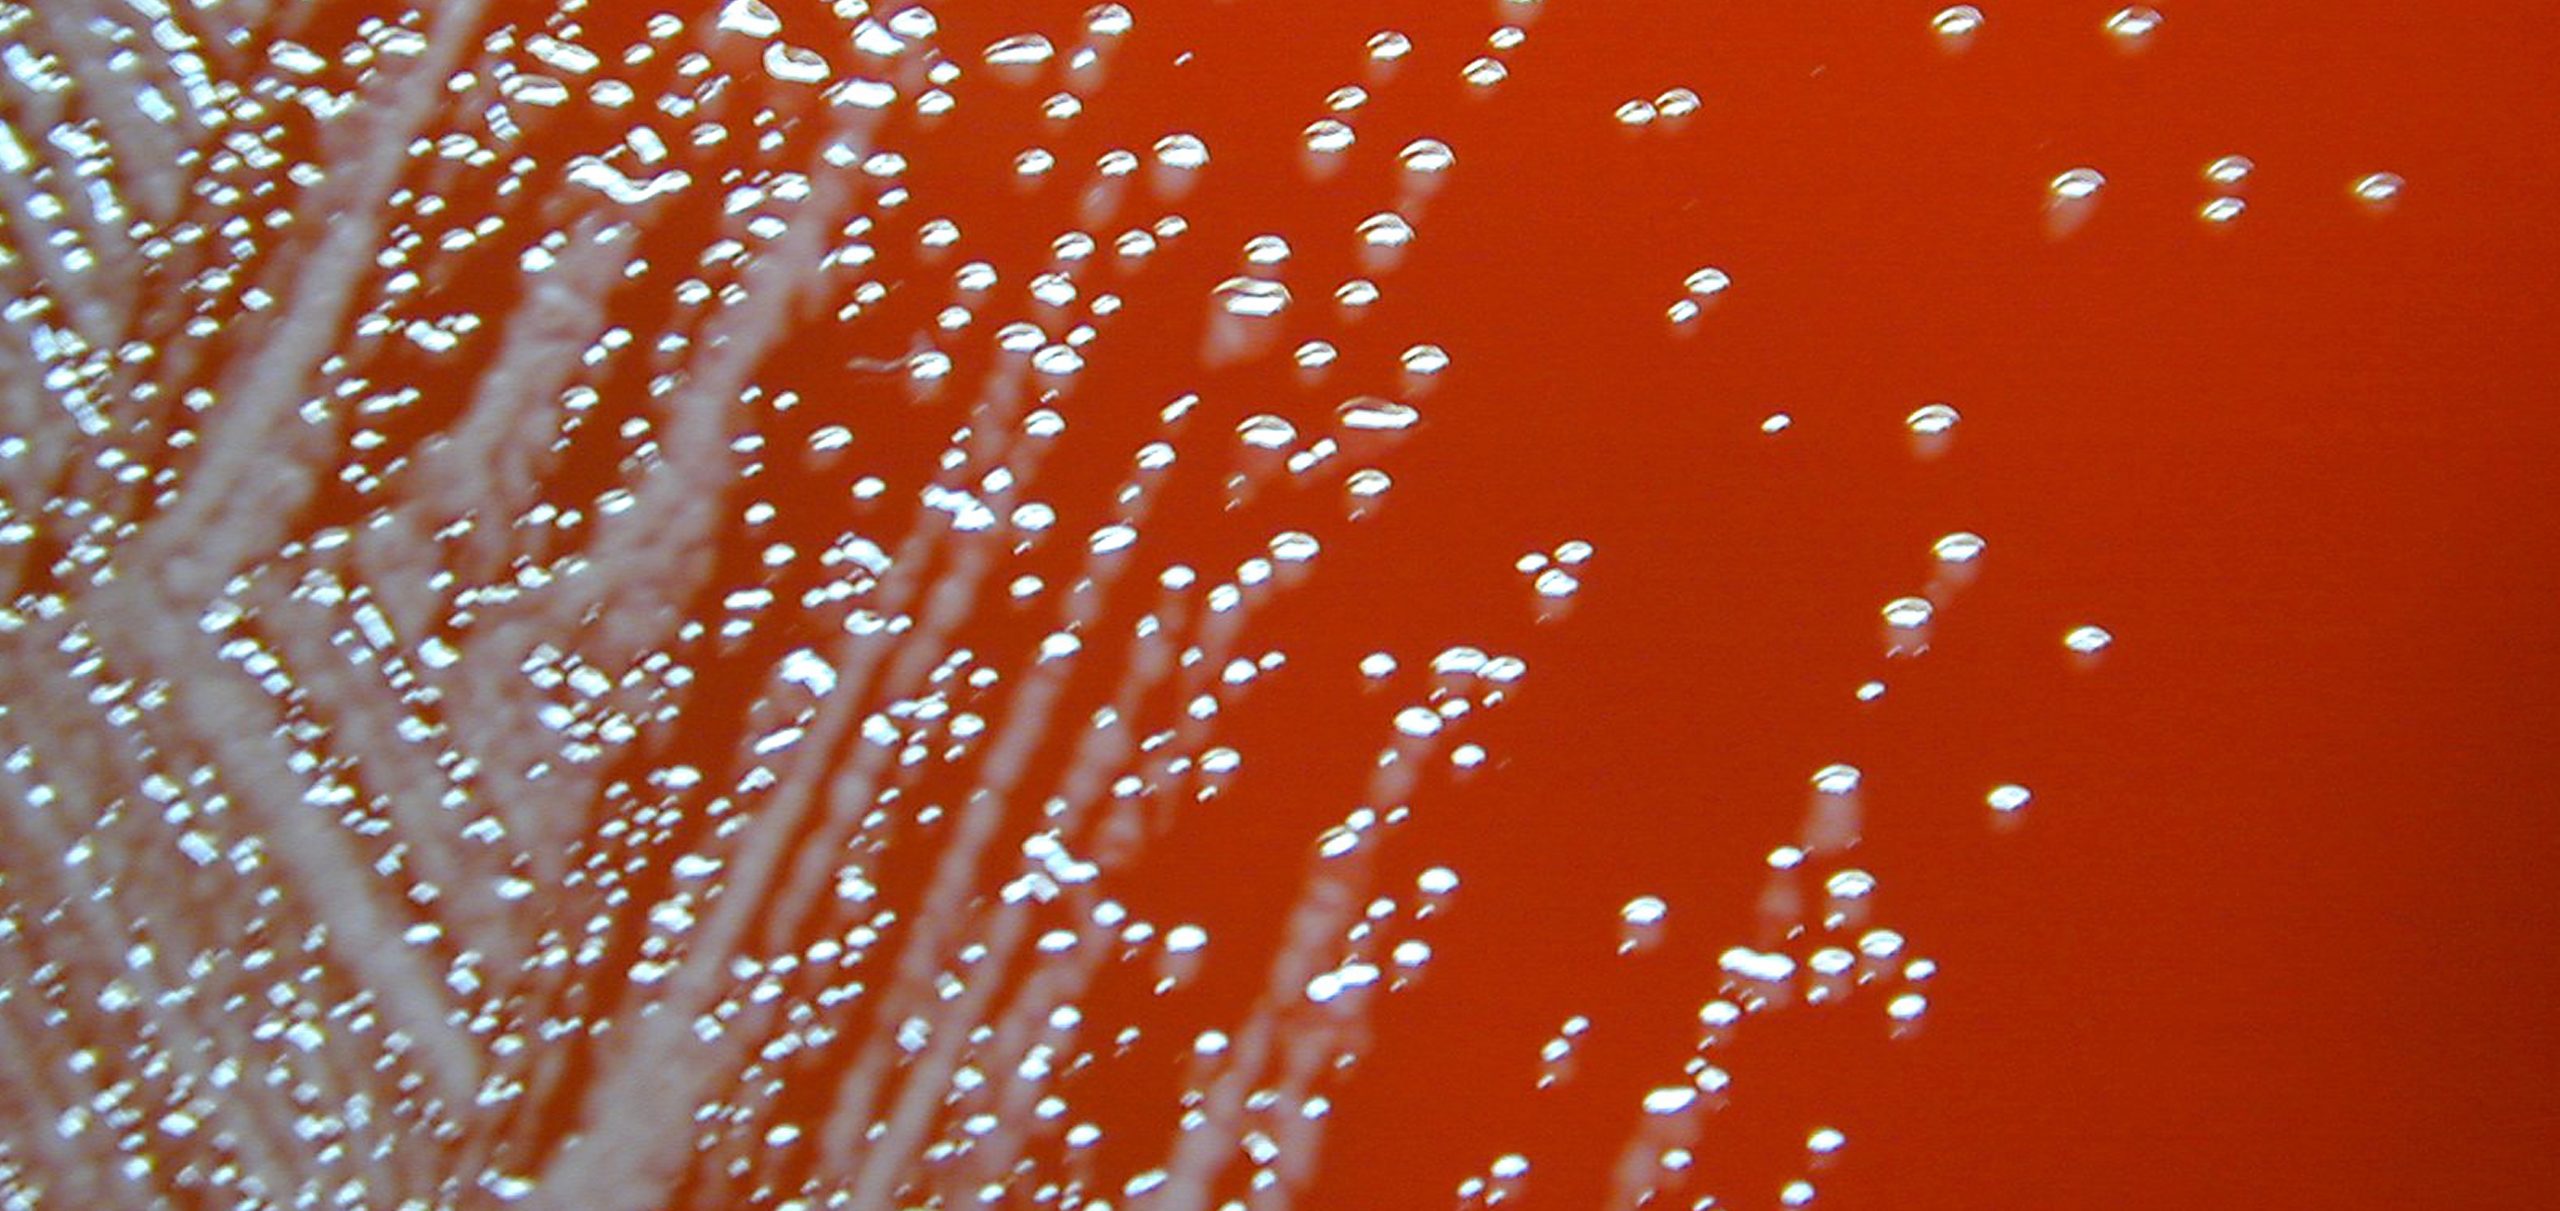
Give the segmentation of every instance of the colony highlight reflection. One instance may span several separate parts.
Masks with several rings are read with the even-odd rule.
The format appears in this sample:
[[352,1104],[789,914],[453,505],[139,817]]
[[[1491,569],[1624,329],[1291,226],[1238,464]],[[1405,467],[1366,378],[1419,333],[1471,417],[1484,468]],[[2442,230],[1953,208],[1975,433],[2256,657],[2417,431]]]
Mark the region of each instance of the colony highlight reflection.
[[[1498,147],[1416,125],[1538,81],[1537,4],[1505,0],[1472,17],[1463,46],[1377,29],[1339,40],[1337,66],[1256,140],[1229,136],[1120,78],[1195,51],[1121,4],[1023,15],[741,0],[697,13],[462,0],[431,6],[0,4],[9,86],[0,168],[7,334],[5,751],[6,1193],[20,1205],[1269,1208],[1311,1204],[1392,1002],[1440,971],[1462,881],[1420,825],[1503,773],[1529,646],[1618,582],[1598,515],[1502,536],[1493,593],[1386,592],[1327,573],[1364,546],[1455,584],[1456,553],[1383,526],[1410,495],[1502,492],[1428,460],[1432,441],[1519,384],[1478,377],[1463,320],[1404,305],[1476,173],[1517,172]],[[1771,1164],[1720,1164],[1715,1116],[1754,1089],[1735,1039],[1823,1013],[1902,1039],[1929,1022],[1939,968],[1888,909],[1898,872],[1862,852],[1875,787],[1824,754],[1742,886],[1619,891],[1594,916],[1605,961],[1665,964],[1685,1035],[1612,1105],[1599,1196],[1606,1206],[1807,1203],[1872,1134],[1810,1117]],[[1964,613],[1985,539],[1938,517],[1908,551],[1915,583],[1817,607],[1885,632],[1838,707],[1865,710]],[[1725,249],[1663,248],[1622,352],[1700,340],[1788,272],[1736,236]],[[1580,117],[1665,148],[1716,120],[1713,81],[1610,82]],[[1565,1145],[1506,1135],[1432,1181],[1465,1206],[1552,1199]],[[1512,1049],[1523,1099],[1564,1088],[1617,1023],[1595,1011]],[[2006,418],[1911,396],[1874,426],[1928,459]],[[2059,160],[2019,179],[2021,215],[2051,197],[2124,208],[2141,175]],[[1756,399],[1717,424],[1776,457],[1833,418]],[[2105,657],[2115,636],[2076,617],[2036,636],[2038,657]],[[2058,803],[1988,780],[1965,810],[2032,818]],[[2006,22],[1962,5],[1907,33],[1991,39]],[[1204,832],[1255,837],[1251,863],[1187,865]],[[2174,36],[2140,8],[2101,27],[2123,41]],[[1488,306],[1520,304],[1509,278],[1475,270]],[[2400,196],[2380,173],[2348,187],[2366,205]]]

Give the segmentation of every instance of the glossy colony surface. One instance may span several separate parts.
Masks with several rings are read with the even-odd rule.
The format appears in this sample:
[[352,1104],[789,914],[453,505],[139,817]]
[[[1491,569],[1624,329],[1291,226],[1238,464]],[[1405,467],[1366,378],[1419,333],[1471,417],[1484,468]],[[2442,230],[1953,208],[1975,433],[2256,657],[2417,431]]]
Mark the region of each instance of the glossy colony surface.
[[2552,603],[2560,588],[2555,26],[2527,6],[2384,3],[1225,3],[0,0],[0,1207],[964,1208],[2526,1207],[2560,1202]]

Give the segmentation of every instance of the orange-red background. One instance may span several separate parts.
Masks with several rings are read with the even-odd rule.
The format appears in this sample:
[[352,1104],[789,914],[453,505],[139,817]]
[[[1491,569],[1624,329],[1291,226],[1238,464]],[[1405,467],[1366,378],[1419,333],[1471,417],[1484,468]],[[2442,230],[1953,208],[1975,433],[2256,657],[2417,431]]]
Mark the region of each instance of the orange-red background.
[[[1181,1033],[1250,999],[1312,836],[1354,804],[1395,697],[1362,697],[1355,659],[1382,646],[1414,663],[1455,642],[1521,652],[1534,669],[1517,701],[1468,724],[1495,759],[1462,787],[1426,785],[1391,868],[1446,861],[1466,877],[1421,986],[1382,1003],[1370,1057],[1341,1094],[1312,1208],[1433,1208],[1501,1152],[1530,1154],[1529,1207],[1596,1206],[1645,1087],[1677,1081],[1722,946],[1751,941],[1766,851],[1793,838],[1811,771],[1834,760],[1863,766],[1879,915],[1943,965],[1924,1030],[1889,1044],[1877,1001],[1755,1024],[1731,1056],[1735,1108],[1708,1122],[1696,1188],[1754,1208],[1803,1170],[1803,1133],[1829,1123],[1850,1143],[1819,1179],[1826,1208],[2560,1206],[2560,1064],[2555,1064],[2553,603],[2560,593],[2553,223],[2555,26],[2529,4],[2177,2],[2137,52],[2101,31],[2110,3],[2000,3],[1960,55],[1930,31],[1931,2],[1476,4],[1148,4],[1078,125],[1043,124],[1028,86],[1009,109],[964,88],[963,120],[913,138],[918,210],[960,217],[973,255],[1033,254],[1050,239],[1004,165],[1033,142],[1080,170],[1114,133],[1200,133],[1214,155],[1156,272],[1203,284],[1228,274],[1245,237],[1278,230],[1296,242],[1291,340],[1322,335],[1371,368],[1418,340],[1450,351],[1379,517],[1326,529],[1317,580],[1256,625],[1292,666],[1230,718],[1250,759],[1232,794],[1185,816],[1123,895],[1158,920],[1206,920],[1220,940],[1204,987],[1153,1012],[1176,1044],[1161,1071],[1079,1094],[1131,1122],[1170,1123]],[[1145,411],[1194,386],[1217,413],[1320,408],[1354,386],[1298,386],[1286,370],[1202,372],[1196,328],[1103,341],[1078,392]],[[1358,217],[1397,203],[1388,153],[1426,135],[1459,153],[1384,301],[1346,335],[1326,320]],[[1964,528],[1990,540],[1979,578],[1943,611],[1925,658],[1882,661],[1876,608],[1927,583],[1931,539]],[[1357,169],[1316,188],[1297,148],[1330,89],[1367,83]],[[1540,625],[1513,558],[1576,537],[1599,546],[1568,617]],[[945,46],[1073,29],[1083,4],[944,5]],[[1537,1046],[1573,1013],[1596,1021],[1574,1082],[1534,1093]],[[2084,163],[2110,178],[2084,225],[2052,235],[2044,183]],[[2205,163],[2234,152],[2256,161],[2238,222],[2201,222]],[[1614,958],[1617,906],[1642,893],[1673,905],[1661,951]],[[1529,28],[1499,88],[1466,89],[1457,74],[1500,20]],[[1693,326],[1664,322],[1687,272],[1714,263],[1736,284]],[[1933,399],[1966,416],[1943,457],[1917,457],[1901,418]],[[1685,121],[1627,130],[1611,111],[1676,86],[1705,98]],[[1159,514],[1149,540],[1176,551],[1225,524],[1210,500]],[[2012,779],[2037,792],[2018,830],[1994,831],[1982,792]],[[2058,637],[2091,621],[2120,639],[2092,668],[2069,660]],[[2388,211],[2357,204],[2347,184],[2380,169],[2410,182]],[[1411,35],[1413,56],[1381,70],[1359,48],[1380,27]],[[1136,1168],[1162,1152],[1163,1133],[1105,1145]],[[1109,480],[1100,465],[1051,467],[1052,481]],[[1893,688],[1866,706],[1850,690],[1877,675]]]
[[[1453,864],[1468,878],[1424,987],[1384,1005],[1374,1055],[1342,1100],[1313,1207],[1432,1207],[1501,1151],[1532,1154],[1529,1206],[1593,1206],[1645,1086],[1674,1079],[1718,948],[1748,938],[1764,852],[1791,837],[1810,771],[1834,759],[1865,766],[1880,915],[1944,965],[1925,1032],[1888,1046],[1875,1003],[1752,1036],[1733,1057],[1736,1109],[1708,1126],[1699,1166],[1729,1206],[1769,1206],[1816,1123],[1850,1135],[1821,1199],[1837,1207],[2532,1206],[2555,1200],[2554,729],[2555,451],[2552,25],[2525,5],[2178,3],[2138,54],[2100,32],[2108,4],[1999,4],[1968,52],[1944,54],[1920,4],[1555,4],[1542,5],[1502,87],[1472,98],[1453,79],[1507,5],[1452,5],[1426,20],[1329,5],[1211,4],[1145,10],[1109,92],[1208,138],[1217,184],[1184,207],[1212,258],[1287,216],[1297,133],[1337,83],[1373,82],[1359,43],[1390,24],[1418,46],[1358,119],[1368,153],[1436,135],[1461,157],[1350,362],[1429,338],[1453,353],[1383,516],[1330,538],[1320,582],[1267,622],[1302,672],[1241,717],[1265,750],[1363,753],[1378,721],[1333,710],[1372,645],[1418,654],[1474,638],[1453,617],[1500,619],[1534,669],[1520,702],[1484,721],[1496,768],[1430,801],[1400,852]],[[1306,836],[1355,797],[1358,760],[1245,776],[1217,819],[1180,832],[1156,898],[1234,923],[1234,945],[1285,904]],[[1991,551],[1918,662],[1881,662],[1875,608],[1926,582],[1929,540],[1960,527],[1985,534]],[[1600,547],[1569,620],[1537,627],[1513,557],[1576,536]],[[1576,1083],[1533,1095],[1536,1045],[1572,1012],[1599,1022]],[[2095,214],[2065,239],[2047,235],[2043,183],[2080,163],[2109,174]],[[1671,900],[1670,946],[1613,959],[1615,907],[1642,892]],[[2225,229],[2198,220],[2208,160],[2250,155],[2249,212]],[[1662,321],[1684,273],[1712,263],[1737,284],[1691,331]],[[1621,129],[1611,110],[1676,85],[1706,97],[1682,128]],[[1915,458],[1900,418],[1936,398],[1966,415],[1948,455]],[[1980,794],[2013,778],[2037,791],[2022,830],[1995,834]],[[2087,620],[2120,637],[2095,669],[2075,668],[2057,638]],[[2388,213],[2357,205],[2347,183],[2377,169],[2410,181]],[[954,41],[1018,31],[1024,15],[951,12]],[[1876,674],[1893,690],[1865,707],[1849,691]]]

